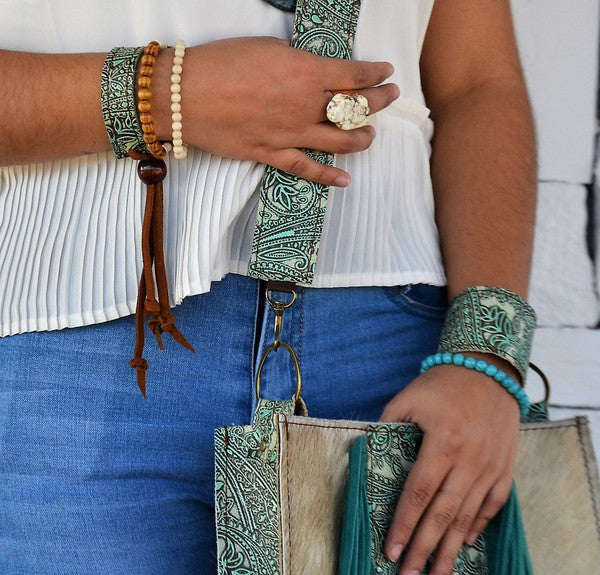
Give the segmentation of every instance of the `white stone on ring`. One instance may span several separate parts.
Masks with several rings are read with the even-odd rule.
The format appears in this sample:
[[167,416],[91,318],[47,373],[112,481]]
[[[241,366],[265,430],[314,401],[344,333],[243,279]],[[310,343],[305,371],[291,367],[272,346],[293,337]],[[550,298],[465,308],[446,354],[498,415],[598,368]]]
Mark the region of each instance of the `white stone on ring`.
[[339,93],[334,95],[326,107],[327,118],[339,128],[343,130],[352,130],[366,125],[368,116],[370,111],[367,98],[359,94],[351,94]]

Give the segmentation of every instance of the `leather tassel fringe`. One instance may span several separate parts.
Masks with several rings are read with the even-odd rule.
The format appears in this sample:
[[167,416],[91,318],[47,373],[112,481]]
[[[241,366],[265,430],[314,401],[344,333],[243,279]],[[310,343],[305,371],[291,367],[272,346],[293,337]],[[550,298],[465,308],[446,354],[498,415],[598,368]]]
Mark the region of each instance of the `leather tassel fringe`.
[[163,160],[130,151],[128,155],[139,161],[137,171],[139,178],[146,184],[146,199],[142,230],[142,273],[139,286],[136,310],[136,339],[134,353],[129,365],[137,371],[137,382],[142,394],[146,399],[146,372],[149,364],[143,356],[145,341],[145,319],[149,317],[148,326],[156,338],[159,348],[164,349],[162,334],[167,332],[180,344],[192,352],[196,352],[175,324],[175,317],[170,310],[169,297],[163,245],[163,181],[168,171]]

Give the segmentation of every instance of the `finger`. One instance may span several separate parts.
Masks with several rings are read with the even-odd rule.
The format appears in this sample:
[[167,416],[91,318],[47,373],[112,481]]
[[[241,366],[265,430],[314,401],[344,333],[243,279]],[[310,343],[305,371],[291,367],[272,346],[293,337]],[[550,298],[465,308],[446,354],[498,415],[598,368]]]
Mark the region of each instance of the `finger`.
[[366,97],[369,103],[370,115],[372,115],[387,107],[400,96],[400,89],[395,83],[389,83],[373,88],[362,89],[359,93],[365,97]]
[[[461,547],[472,532],[476,516],[480,509],[488,491],[483,481],[479,481],[471,490],[460,509],[451,523],[436,550],[434,562],[429,572],[441,575],[448,575],[452,572],[456,559]],[[479,536],[479,532],[476,537],[469,544],[473,545]]]
[[335,154],[347,154],[366,150],[371,144],[375,136],[375,129],[371,126],[366,126],[353,130],[342,130],[329,122],[324,122],[306,130],[298,139],[298,146],[311,149],[316,149]]
[[[387,107],[400,96],[400,88],[395,84],[391,83],[372,88],[367,88],[353,93],[358,93],[367,99],[370,111],[368,115],[372,115]],[[333,97],[334,93],[328,90],[324,92],[323,101],[321,121],[328,121],[327,116],[327,106]]]
[[382,83],[394,73],[394,68],[389,62],[374,62],[354,61],[316,56],[322,60],[319,65],[321,84],[324,90],[340,91],[357,90],[376,86]]
[[412,537],[418,523],[424,515],[434,496],[445,479],[453,464],[452,455],[440,449],[436,443],[428,441],[425,436],[418,458],[410,472],[399,500],[394,515],[385,543],[385,553],[389,560],[396,562]]
[[[420,386],[409,385],[397,394],[385,407],[380,417],[380,421],[385,422],[407,422],[417,423],[416,418],[420,404],[418,394],[415,390],[420,391]],[[428,443],[429,438],[426,438],[423,444]],[[427,373],[420,377],[424,379]]]
[[465,542],[470,545],[474,543],[490,522],[497,514],[508,499],[512,488],[512,474],[502,477],[487,494],[465,539]]
[[346,172],[333,166],[324,165],[310,158],[303,151],[296,149],[288,149],[284,150],[279,150],[271,153],[265,162],[277,168],[302,178],[329,186],[346,187],[350,182],[350,175]]
[[[450,474],[436,493],[423,516],[417,529],[413,535],[408,551],[403,562],[402,574],[411,574],[416,571],[421,572],[430,556],[456,520],[471,486],[473,484],[472,477],[466,474],[459,475]],[[457,552],[465,537],[464,533],[458,540],[458,545],[455,541],[443,561],[453,564]],[[473,515],[466,530],[471,526]]]

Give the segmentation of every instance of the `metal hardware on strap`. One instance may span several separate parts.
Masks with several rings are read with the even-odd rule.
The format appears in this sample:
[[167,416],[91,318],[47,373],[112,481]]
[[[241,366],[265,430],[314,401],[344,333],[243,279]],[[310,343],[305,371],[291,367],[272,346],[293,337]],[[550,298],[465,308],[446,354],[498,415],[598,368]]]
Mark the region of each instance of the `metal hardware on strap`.
[[[281,340],[282,322],[285,311],[293,305],[297,299],[297,293],[293,290],[294,284],[281,285],[269,282],[265,292],[265,297],[267,302],[273,309],[275,314],[274,329],[275,338],[273,343],[265,350],[258,367],[256,378],[256,394],[258,399],[260,399],[260,387],[263,368],[270,353],[278,350],[281,346],[288,351],[293,361],[296,374],[296,390],[293,401],[297,402],[300,398],[302,383],[299,361],[297,355],[291,345]],[[291,300],[286,302],[271,298],[271,291],[281,291],[277,287],[283,288],[288,293],[292,296]]]
[[[296,375],[296,391],[293,399],[296,404],[300,400],[302,388],[302,381],[300,367],[298,358],[293,348],[288,343],[280,341],[279,345],[288,351],[293,361]],[[256,380],[256,397],[260,400],[260,391],[262,372],[267,359],[271,352],[277,351],[275,344],[271,344],[266,350],[262,357],[257,371]]]
[[533,370],[541,379],[543,384],[545,394],[544,398],[541,402],[547,409],[550,404],[551,386],[548,378],[542,369],[536,365],[530,362],[528,367]]
[[[255,232],[253,237],[252,254],[249,266],[249,275],[256,278],[298,282],[310,284],[313,279],[326,208],[328,187],[295,176],[267,165],[261,187]],[[335,0],[327,3],[310,0],[298,0],[291,43],[293,47],[305,50],[321,56],[350,59],[352,51],[360,7],[360,0]],[[333,155],[315,150],[304,150],[309,157],[327,165],[333,165]]]
[[282,328],[282,324],[284,312],[296,302],[297,298],[297,293],[292,289],[289,293],[293,296],[290,302],[284,302],[277,300],[273,300],[270,295],[271,289],[268,285],[265,294],[266,302],[273,308],[275,314],[274,329],[275,338],[273,344],[275,351],[278,349],[281,343],[280,338]]
[[[256,379],[256,394],[259,399],[262,373],[266,361],[270,353],[282,347],[290,354],[295,367],[297,382],[295,401],[299,402],[302,383],[298,357],[292,347],[281,339],[284,312],[298,299],[293,285],[297,282],[310,284],[313,279],[326,208],[328,187],[302,179],[267,165],[261,185],[257,218],[248,273],[252,277],[268,281],[265,298],[275,313],[274,329],[275,341],[266,349],[259,364]],[[360,10],[360,0],[335,0],[326,4],[315,0],[298,0],[291,46],[323,56],[350,59]],[[315,150],[304,150],[308,156],[324,164],[333,165],[333,155]],[[273,299],[270,294],[275,291],[292,294],[292,300],[285,302]]]

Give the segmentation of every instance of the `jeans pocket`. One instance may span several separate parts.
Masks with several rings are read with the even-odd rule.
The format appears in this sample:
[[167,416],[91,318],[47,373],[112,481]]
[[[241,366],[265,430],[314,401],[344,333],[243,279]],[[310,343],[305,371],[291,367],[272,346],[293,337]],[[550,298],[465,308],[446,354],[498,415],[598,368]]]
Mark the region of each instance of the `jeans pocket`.
[[413,311],[421,315],[425,314],[431,317],[438,318],[446,314],[447,308],[447,290],[446,286],[435,286],[427,284],[406,284],[408,285],[395,286],[387,288],[389,297],[394,301],[409,311]]

